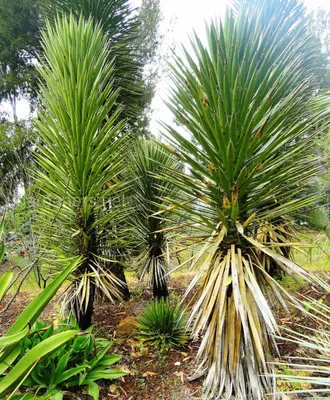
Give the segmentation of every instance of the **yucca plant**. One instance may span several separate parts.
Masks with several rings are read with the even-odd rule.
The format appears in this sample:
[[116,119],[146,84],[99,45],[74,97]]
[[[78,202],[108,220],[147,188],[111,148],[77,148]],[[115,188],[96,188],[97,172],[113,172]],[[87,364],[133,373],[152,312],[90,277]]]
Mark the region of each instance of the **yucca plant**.
[[[202,283],[188,322],[195,338],[202,337],[197,359],[197,368],[193,378],[205,375],[204,394],[211,397],[262,400],[272,389],[269,360],[274,343],[272,336],[278,327],[268,299],[275,297],[286,310],[284,295],[288,295],[268,273],[273,262],[285,272],[307,278],[308,274],[288,258],[284,248],[295,246],[299,240],[283,231],[290,213],[313,202],[313,198],[301,198],[299,194],[309,178],[317,169],[315,161],[307,155],[321,121],[327,126],[329,122],[329,103],[327,99],[315,97],[316,91],[314,76],[316,61],[313,42],[306,32],[306,19],[303,6],[298,0],[236,0],[227,12],[224,20],[207,26],[207,46],[195,35],[191,41],[194,52],[190,54],[185,48],[182,57],[177,57],[172,69],[174,86],[169,106],[178,122],[191,136],[164,123],[172,152],[185,162],[188,174],[169,174],[167,179],[173,182],[190,197],[191,202],[172,201],[174,206],[190,214],[190,224],[202,231],[203,246],[195,258],[194,265],[201,270],[187,289],[188,294],[202,278]],[[263,238],[260,232],[271,233],[271,240]]]
[[[113,65],[112,81],[113,89],[117,91],[116,103],[122,107],[117,119],[125,122],[123,130],[136,138],[141,132],[137,132],[138,121],[147,106],[143,91],[143,80],[142,76],[143,66],[139,59],[136,39],[140,33],[140,25],[136,11],[129,0],[47,0],[41,0],[43,14],[51,24],[56,20],[57,15],[72,16],[77,20],[82,17],[87,20],[91,19],[95,25],[99,26],[110,44],[107,50],[107,58]],[[113,248],[110,255],[108,250],[97,255],[118,260],[109,267],[112,274],[125,284],[117,287],[124,300],[128,300],[130,296],[123,265],[127,257],[127,252],[120,248]],[[108,225],[108,237],[117,235],[117,227]],[[107,203],[117,204],[119,200],[113,198]],[[109,109],[109,116],[113,113],[114,109]]]
[[189,337],[186,331],[186,318],[183,310],[179,305],[167,300],[162,299],[162,300],[153,302],[146,306],[142,313],[138,316],[138,320],[136,326],[136,332],[138,333],[140,341],[148,343],[156,347],[161,351],[165,351],[175,347],[181,346],[186,343]]
[[136,243],[136,250],[139,254],[134,261],[138,276],[141,280],[147,275],[153,290],[153,297],[156,299],[166,298],[168,295],[167,281],[170,268],[171,256],[169,249],[169,234],[166,230],[169,224],[166,218],[169,213],[161,218],[156,215],[160,208],[164,203],[168,197],[175,197],[176,187],[171,181],[164,182],[163,179],[164,174],[171,170],[180,171],[181,167],[177,159],[171,154],[166,151],[158,144],[152,141],[141,141],[137,143],[130,165],[134,207],[134,212],[131,219],[134,230],[133,236]]
[[[78,21],[72,16],[57,19],[54,26],[48,25],[42,36],[42,44],[44,55],[41,59],[40,73],[43,79],[40,90],[40,100],[42,104],[37,125],[40,141],[38,148],[37,160],[39,167],[37,182],[40,192],[38,212],[38,231],[45,262],[50,259],[57,260],[59,269],[66,258],[78,255],[83,259],[65,296],[65,307],[74,313],[82,330],[90,326],[96,287],[111,299],[119,297],[118,282],[106,266],[113,261],[103,256],[108,250],[120,248],[127,245],[125,238],[127,234],[118,228],[130,212],[129,207],[123,207],[123,197],[127,190],[127,182],[123,179],[124,159],[129,141],[122,131],[124,122],[116,122],[120,109],[116,106],[117,92],[113,90],[113,66],[108,62],[109,45],[99,26],[93,24],[92,20],[86,21],[81,17]],[[107,230],[114,226],[116,234],[108,236]]]

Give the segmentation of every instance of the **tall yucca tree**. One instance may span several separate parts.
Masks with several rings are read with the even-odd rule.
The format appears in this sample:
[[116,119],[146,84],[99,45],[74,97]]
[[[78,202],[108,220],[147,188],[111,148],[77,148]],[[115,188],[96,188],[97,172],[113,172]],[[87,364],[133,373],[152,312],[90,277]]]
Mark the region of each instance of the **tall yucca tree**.
[[[117,102],[122,108],[119,119],[125,121],[125,131],[136,137],[140,133],[136,130],[147,105],[144,103],[143,82],[143,65],[139,57],[139,49],[136,48],[137,38],[140,34],[140,27],[136,10],[132,5],[130,0],[41,0],[41,10],[50,23],[56,21],[57,15],[67,16],[71,15],[77,20],[82,17],[86,20],[90,19],[101,28],[103,33],[107,38],[110,44],[108,48],[108,59],[113,63],[113,88],[118,91]],[[111,266],[112,273],[125,284],[119,288],[124,300],[128,300],[130,295],[124,271],[123,262],[127,256],[126,252],[121,249],[114,249],[111,253],[111,257],[116,258],[119,262]],[[115,237],[117,228],[108,226],[108,235],[112,230]],[[108,252],[102,252],[102,256],[109,256]],[[115,204],[118,200],[112,199],[111,204]]]
[[[113,90],[113,67],[108,61],[109,45],[99,26],[95,26],[91,20],[87,21],[81,18],[77,21],[72,16],[67,18],[58,18],[54,26],[48,25],[42,36],[42,45],[44,53],[41,59],[40,73],[43,79],[40,89],[41,107],[37,126],[40,139],[37,157],[39,168],[37,178],[40,194],[38,212],[39,218],[37,227],[43,248],[49,258],[58,259],[61,268],[61,259],[81,255],[83,259],[66,294],[66,305],[76,316],[81,328],[84,329],[90,325],[96,286],[110,298],[118,296],[114,278],[105,266],[110,261],[98,255],[106,252],[99,246],[119,249],[125,241],[117,228],[126,217],[130,207],[123,208],[122,197],[127,189],[127,182],[121,179],[124,168],[124,156],[127,151],[128,140],[122,132],[123,122],[117,124],[119,110],[116,106],[117,92]],[[116,234],[108,238],[106,228],[116,225]]]
[[171,202],[191,215],[191,223],[204,232],[204,245],[194,260],[200,271],[188,288],[188,293],[201,278],[202,283],[189,320],[194,336],[202,339],[197,358],[198,364],[195,377],[206,375],[205,394],[211,397],[262,400],[272,391],[271,380],[265,373],[272,372],[268,362],[274,343],[272,336],[277,330],[277,324],[268,300],[275,296],[285,309],[284,298],[287,294],[268,272],[273,262],[286,273],[307,277],[307,273],[287,258],[285,248],[294,246],[297,239],[292,236],[288,227],[290,213],[310,203],[313,199],[300,197],[299,193],[316,169],[314,161],[307,155],[321,120],[329,124],[328,99],[315,97],[314,70],[316,66],[313,42],[306,32],[304,9],[299,0],[240,0],[228,9],[224,21],[207,26],[207,46],[195,35],[191,42],[194,52],[183,49],[184,55],[176,58],[173,68],[173,81],[175,85],[169,105],[177,121],[189,132],[191,137],[165,124],[172,151],[185,161],[189,173],[185,176],[173,173],[167,176],[189,195],[192,202]]
[[166,173],[173,170],[179,172],[182,168],[177,159],[171,154],[163,149],[160,145],[153,141],[140,141],[137,144],[130,164],[134,207],[134,212],[131,219],[134,230],[134,238],[136,245],[136,250],[140,253],[135,259],[135,267],[141,280],[147,275],[153,290],[153,297],[156,299],[166,298],[168,295],[167,281],[170,268],[171,255],[169,249],[169,232],[166,231],[170,224],[166,219],[170,213],[168,212],[160,218],[157,214],[160,208],[166,204],[167,197],[174,198],[177,191],[176,186],[170,181],[164,182],[163,178]]

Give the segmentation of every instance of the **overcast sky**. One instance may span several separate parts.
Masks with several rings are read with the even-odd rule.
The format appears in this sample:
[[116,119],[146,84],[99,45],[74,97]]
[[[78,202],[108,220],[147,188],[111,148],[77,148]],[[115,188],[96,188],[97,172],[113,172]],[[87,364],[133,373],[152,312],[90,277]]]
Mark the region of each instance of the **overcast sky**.
[[[175,21],[171,25],[173,32],[173,37],[178,49],[181,43],[188,45],[188,38],[194,29],[201,38],[205,35],[205,21],[207,22],[214,18],[220,17],[225,11],[227,6],[231,0],[161,0],[161,4],[165,20],[164,25],[168,25],[169,21]],[[158,89],[152,104],[153,114],[150,128],[152,133],[157,136],[160,130],[159,121],[163,120],[167,122],[171,119],[171,114],[166,107],[162,100],[166,98],[166,94],[170,85],[169,79],[163,74],[161,81],[158,85]],[[314,10],[321,7],[330,11],[330,0],[305,0],[305,4],[309,10]],[[141,0],[132,0],[137,6],[141,4]]]
[[[181,43],[188,44],[188,37],[194,29],[202,39],[205,34],[205,21],[209,21],[213,18],[217,18],[225,11],[226,7],[230,0],[161,0],[161,5],[164,16],[164,27],[167,29],[171,20],[172,39],[176,44],[177,49]],[[161,80],[158,85],[158,89],[152,105],[153,110],[153,114],[151,126],[151,130],[153,134],[157,135],[159,126],[157,121],[162,120],[168,122],[171,117],[162,100],[165,98],[170,82],[164,73]],[[330,0],[305,0],[306,7],[311,10],[321,7],[330,10]],[[27,104],[21,102],[18,109],[19,117],[23,118],[28,115],[29,108]],[[141,0],[132,0],[132,3],[139,7]]]

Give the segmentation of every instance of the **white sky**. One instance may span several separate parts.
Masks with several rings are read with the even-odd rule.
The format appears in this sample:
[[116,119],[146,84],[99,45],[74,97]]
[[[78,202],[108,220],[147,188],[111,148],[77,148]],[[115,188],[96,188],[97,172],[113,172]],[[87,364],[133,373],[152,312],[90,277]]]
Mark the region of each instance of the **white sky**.
[[[194,29],[199,37],[203,38],[205,34],[205,22],[209,22],[212,18],[215,19],[225,12],[227,6],[231,0],[161,0],[161,5],[165,21],[165,25],[171,20],[175,19],[175,23],[171,25],[173,30],[173,36],[178,50],[181,43],[188,46],[188,38]],[[165,73],[158,85],[158,89],[152,104],[153,113],[150,127],[151,131],[154,135],[158,136],[160,130],[159,121],[171,122],[172,116],[163,101],[166,96],[170,83]],[[304,0],[306,7],[310,10],[314,10],[321,7],[330,11],[330,0]],[[137,6],[141,4],[141,0],[132,0]]]
[[[217,18],[225,11],[226,7],[230,0],[161,0],[161,5],[164,16],[164,26],[168,28],[169,22],[175,20],[171,25],[173,39],[178,49],[180,43],[188,44],[188,37],[194,29],[202,39],[205,33],[205,21],[209,21],[213,18]],[[165,73],[160,80],[156,94],[152,104],[153,113],[152,117],[151,128],[152,133],[158,136],[158,132],[159,128],[158,121],[162,120],[167,122],[171,119],[171,115],[168,111],[162,100],[166,98],[166,93],[170,83]],[[320,7],[330,10],[330,0],[305,0],[305,4],[309,10],[314,10]],[[19,118],[28,117],[29,109],[27,102],[20,102],[18,109]],[[141,0],[132,0],[132,3],[139,7]]]

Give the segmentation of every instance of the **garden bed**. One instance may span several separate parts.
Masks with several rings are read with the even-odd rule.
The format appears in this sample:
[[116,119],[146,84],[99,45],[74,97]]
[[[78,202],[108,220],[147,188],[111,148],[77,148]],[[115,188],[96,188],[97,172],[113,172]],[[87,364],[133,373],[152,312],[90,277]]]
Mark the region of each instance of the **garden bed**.
[[[116,381],[100,381],[100,399],[137,400],[186,400],[201,399],[202,379],[189,382],[189,376],[194,367],[199,344],[198,342],[191,342],[178,349],[162,353],[140,342],[133,332],[131,321],[151,300],[151,292],[135,284],[131,300],[120,304],[112,304],[104,300],[99,300],[95,308],[93,323],[97,326],[98,335],[114,341],[109,353],[123,355],[117,367],[126,370],[128,375]],[[321,324],[293,309],[289,316],[280,310],[278,316],[278,322],[280,326],[297,330],[307,333],[309,328],[320,328]],[[9,309],[0,318],[0,334],[4,334],[17,316],[35,295],[35,292],[22,291],[18,296]],[[171,295],[177,299],[181,298],[193,275],[176,275],[171,284]],[[325,302],[330,305],[330,294],[326,295],[323,290],[314,286],[305,286],[296,294],[299,296],[306,295]],[[278,347],[282,356],[289,359],[300,354],[298,346],[283,340],[278,340]],[[56,321],[59,317],[59,308],[56,297],[42,313],[41,318],[45,320]],[[73,395],[82,400],[91,397],[78,391]],[[4,307],[6,303],[2,303],[0,307]]]

